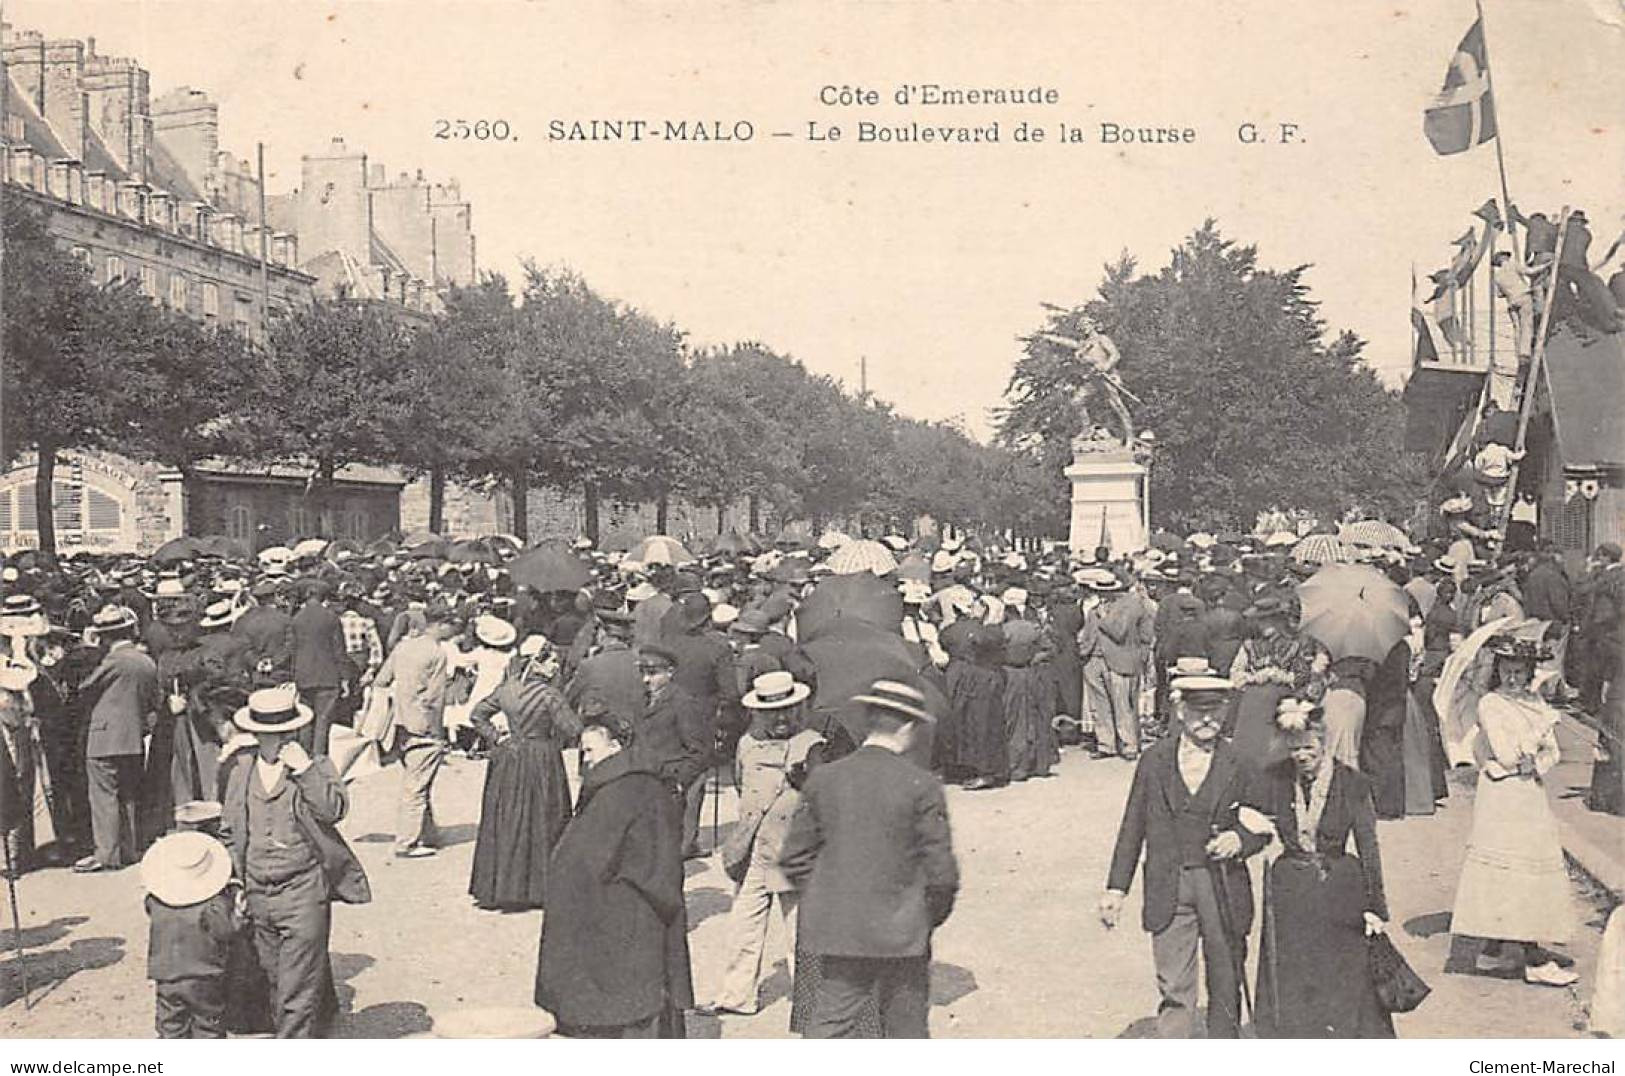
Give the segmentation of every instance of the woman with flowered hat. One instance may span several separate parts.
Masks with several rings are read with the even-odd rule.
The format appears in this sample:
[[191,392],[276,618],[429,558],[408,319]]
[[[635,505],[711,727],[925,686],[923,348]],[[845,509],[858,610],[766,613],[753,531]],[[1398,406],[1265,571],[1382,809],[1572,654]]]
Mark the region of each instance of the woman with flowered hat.
[[[1328,748],[1323,710],[1311,701],[1288,696],[1278,702],[1276,724],[1286,757],[1268,768],[1260,785],[1258,806],[1283,844],[1283,853],[1266,869],[1255,1020],[1262,1036],[1289,1038],[1391,1038],[1395,1034],[1389,1014],[1380,1006],[1369,967],[1367,937],[1385,930],[1388,918],[1370,780],[1338,760]],[[1242,824],[1253,821],[1244,810]],[[1356,851],[1347,849],[1352,834]]]
[[1490,689],[1477,702],[1474,753],[1479,769],[1472,828],[1451,918],[1452,933],[1500,943],[1500,963],[1494,970],[1520,974],[1527,983],[1560,987],[1573,984],[1579,977],[1541,948],[1540,942],[1563,942],[1573,934],[1575,918],[1560,833],[1543,781],[1560,757],[1555,735],[1558,713],[1531,689],[1535,666],[1549,655],[1541,642],[1505,634],[1496,636],[1486,648],[1491,662]]

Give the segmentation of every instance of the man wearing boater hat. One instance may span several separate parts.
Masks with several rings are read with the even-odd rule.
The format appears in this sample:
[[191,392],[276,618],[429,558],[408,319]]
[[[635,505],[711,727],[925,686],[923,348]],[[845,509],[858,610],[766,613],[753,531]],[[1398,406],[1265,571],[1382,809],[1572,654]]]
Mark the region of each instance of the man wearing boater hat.
[[91,625],[108,646],[104,659],[79,687],[79,698],[91,701],[86,746],[86,764],[94,853],[76,862],[73,869],[84,874],[124,866],[132,862],[136,853],[136,815],[145,749],[144,738],[153,730],[162,696],[156,664],[135,641],[140,625],[135,613],[124,606],[106,606],[96,614]]
[[870,731],[859,749],[838,761],[821,766],[809,778],[779,861],[787,878],[802,885],[797,931],[803,951],[821,957],[821,976],[806,1037],[813,1038],[858,1037],[866,1013],[877,1007],[880,1033],[885,1038],[928,1038],[930,938],[951,913],[960,883],[943,790],[935,776],[905,758],[921,730],[935,723],[921,692],[904,683],[881,679],[852,701],[862,705]]
[[1254,907],[1244,860],[1269,842],[1241,825],[1237,815],[1248,785],[1247,770],[1220,734],[1232,682],[1212,675],[1186,675],[1171,680],[1171,695],[1181,734],[1155,742],[1139,759],[1124,812],[1098,914],[1107,930],[1116,927],[1129,886],[1144,854],[1143,928],[1151,934],[1157,984],[1162,997],[1157,1016],[1158,1038],[1194,1038],[1198,1024],[1198,946],[1205,966],[1209,1002],[1206,1026],[1208,1038],[1234,1038],[1238,1036],[1241,977],[1245,963],[1245,942]]
[[292,684],[255,691],[235,717],[235,725],[256,737],[257,751],[238,753],[230,763],[221,822],[237,875],[245,884],[247,907],[261,964],[271,981],[277,1038],[313,1038],[335,1009],[329,952],[332,900],[358,904],[370,901],[370,887],[361,865],[335,827],[348,811],[348,794],[329,758],[312,759],[296,736],[315,719],[311,709],[298,701]]

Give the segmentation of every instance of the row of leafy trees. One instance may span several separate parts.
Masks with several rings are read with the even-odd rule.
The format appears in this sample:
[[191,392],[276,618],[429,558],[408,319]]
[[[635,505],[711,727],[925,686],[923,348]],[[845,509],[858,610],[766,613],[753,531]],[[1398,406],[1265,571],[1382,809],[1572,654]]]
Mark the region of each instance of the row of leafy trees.
[[[1078,321],[1089,315],[1116,343],[1123,357],[1117,373],[1137,398],[1136,425],[1155,434],[1152,509],[1154,523],[1179,531],[1250,528],[1260,511],[1297,508],[1334,520],[1349,512],[1403,521],[1425,488],[1424,461],[1403,449],[1404,408],[1399,394],[1385,388],[1361,358],[1364,342],[1346,331],[1330,339],[1303,277],[1308,266],[1272,271],[1259,266],[1256,248],[1227,240],[1209,219],[1172,252],[1168,266],[1144,275],[1127,252],[1106,268],[1096,295],[1069,311],[1055,311],[1038,330],[1076,338]],[[1062,348],[1034,333],[1014,368],[998,421],[997,442],[1014,450],[1041,475],[1059,475],[1081,423],[1070,396],[1086,386],[1083,373]],[[1086,401],[1096,419],[1105,402]]]
[[533,484],[581,493],[594,537],[600,500],[657,502],[662,531],[670,497],[720,508],[748,498],[754,528],[764,517],[855,521],[871,529],[902,525],[925,512],[963,527],[1038,531],[1056,526],[1065,502],[1046,503],[1054,485],[1013,452],[979,445],[954,426],[912,421],[755,342],[708,350],[690,349],[679,328],[602,297],[571,272],[528,266],[517,293],[498,275],[448,295],[445,315],[420,325],[384,305],[325,300],[273,320],[264,346],[157,305],[131,286],[97,287],[86,267],[56,247],[38,216],[13,205],[4,223],[4,459],[31,447],[39,453],[36,489],[41,548],[54,551],[51,474],[62,450],[100,448],[138,455],[184,471],[207,457],[299,460],[313,465],[318,484],[349,463],[390,463],[430,478],[431,526],[439,530],[447,481],[499,485],[513,494],[516,528],[525,537],[526,493]]

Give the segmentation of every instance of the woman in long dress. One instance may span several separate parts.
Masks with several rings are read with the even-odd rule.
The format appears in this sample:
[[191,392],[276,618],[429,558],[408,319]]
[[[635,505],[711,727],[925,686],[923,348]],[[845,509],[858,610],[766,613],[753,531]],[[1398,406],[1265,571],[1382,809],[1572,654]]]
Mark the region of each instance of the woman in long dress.
[[1255,633],[1236,651],[1228,676],[1238,690],[1232,745],[1244,762],[1261,769],[1280,756],[1275,753],[1275,715],[1280,699],[1314,693],[1318,649],[1313,642],[1292,630],[1292,610],[1285,600],[1275,595],[1263,596],[1244,612]]
[[[1337,760],[1327,747],[1323,713],[1309,702],[1290,698],[1281,701],[1278,714],[1282,745],[1288,755],[1266,773],[1259,804],[1278,832],[1285,852],[1267,868],[1256,1000],[1256,1023],[1263,1037],[1391,1038],[1395,1035],[1390,1016],[1380,1005],[1370,973],[1367,936],[1385,929],[1388,919],[1370,780]],[[1355,854],[1348,853],[1349,835],[1353,834]]]
[[1502,634],[1488,644],[1494,661],[1490,689],[1478,702],[1475,756],[1479,769],[1472,829],[1454,903],[1452,933],[1501,943],[1500,970],[1520,971],[1527,983],[1567,987],[1579,977],[1542,952],[1539,942],[1566,942],[1572,934],[1575,920],[1559,830],[1542,780],[1560,758],[1554,730],[1559,715],[1530,689],[1536,663],[1547,656],[1542,643]]
[[1006,643],[1003,662],[1005,730],[1011,781],[1022,781],[1032,777],[1047,777],[1059,760],[1052,720],[1057,712],[1055,680],[1044,660],[1045,635],[1034,621],[1018,620],[1005,626]]
[[525,641],[510,675],[474,707],[469,719],[491,749],[471,874],[470,892],[480,907],[513,910],[542,908],[549,858],[571,815],[571,797],[561,751],[579,736],[582,724],[553,683],[561,663],[555,648],[538,635]]

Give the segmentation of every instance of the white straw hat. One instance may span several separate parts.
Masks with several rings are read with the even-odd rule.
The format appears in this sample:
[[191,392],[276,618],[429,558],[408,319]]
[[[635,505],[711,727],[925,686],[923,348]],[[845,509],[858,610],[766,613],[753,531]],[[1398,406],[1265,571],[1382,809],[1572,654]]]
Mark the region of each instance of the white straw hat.
[[201,832],[181,831],[162,837],[149,848],[140,863],[141,880],[148,892],[167,905],[182,907],[199,904],[218,894],[230,879],[232,868],[229,852],[218,840]]

